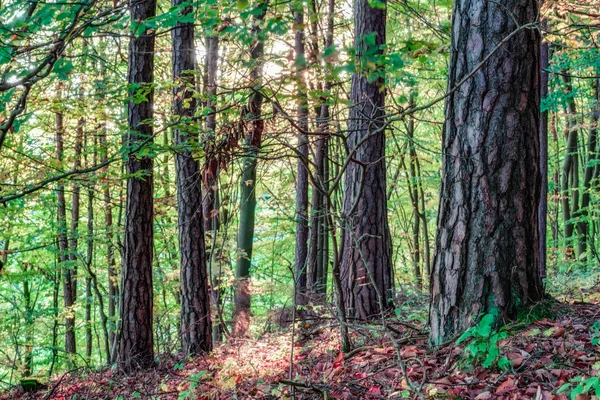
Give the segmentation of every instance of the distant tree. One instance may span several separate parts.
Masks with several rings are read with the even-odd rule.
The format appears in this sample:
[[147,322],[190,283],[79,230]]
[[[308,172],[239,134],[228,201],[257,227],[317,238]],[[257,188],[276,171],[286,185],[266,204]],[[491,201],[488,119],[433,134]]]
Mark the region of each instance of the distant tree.
[[[311,196],[311,205],[309,239],[309,248],[307,266],[307,286],[313,300],[322,301],[326,295],[329,260],[329,233],[326,196],[325,192],[329,190],[329,160],[328,155],[331,129],[330,100],[326,95],[331,92],[333,85],[332,79],[327,78],[322,86],[320,82],[317,83],[317,90],[322,90],[323,94],[315,111],[317,122],[317,131],[319,135],[314,146],[315,180]],[[317,20],[317,6],[314,0],[311,3],[312,14],[309,13],[311,24],[311,64],[316,63],[319,58],[319,49],[318,42],[319,36]],[[326,28],[322,48],[332,50],[334,35],[335,0],[327,0]],[[333,67],[330,56],[324,62],[325,71],[331,71]]]
[[212,111],[206,117],[206,159],[203,171],[203,178],[205,185],[205,195],[203,200],[204,222],[204,231],[218,230],[219,220],[219,215],[217,209],[218,194],[217,185],[218,181],[219,161],[217,156],[214,151],[217,123],[217,82],[220,40],[218,32],[211,32],[206,38],[205,82],[206,107]]
[[295,21],[295,47],[296,57],[295,61],[297,93],[297,102],[298,132],[296,132],[298,142],[297,149],[299,156],[297,167],[296,188],[296,234],[295,257],[295,295],[297,304],[304,304],[308,303],[307,282],[307,265],[309,230],[308,217],[308,197],[309,177],[307,164],[309,155],[307,134],[308,128],[308,108],[306,76],[307,62],[305,44],[304,2],[299,2],[292,7]]
[[536,29],[528,29],[538,16],[538,1],[507,0],[501,4],[484,0],[459,0],[454,5],[453,28],[448,88],[452,89],[478,66],[497,46],[501,46],[473,76],[447,98],[445,112],[442,178],[435,257],[431,279],[430,342],[435,345],[447,342],[471,326],[480,314],[493,314],[497,322],[516,317],[518,309],[543,298],[543,286],[539,275],[538,216],[537,210],[540,190],[539,145],[540,101],[540,35]]
[[[152,366],[154,359],[152,262],[153,256],[153,161],[151,157],[132,154],[127,158],[127,192],[122,280],[121,314],[117,362],[126,371]],[[128,126],[127,145],[133,148],[153,143],[153,130],[151,121],[153,117],[154,92],[153,88],[154,76],[154,35],[146,27],[139,35],[131,38],[129,49],[128,81],[131,88],[130,97],[135,96],[136,92],[145,93],[143,101],[131,99],[128,104]],[[146,0],[131,3],[130,11],[132,24],[142,24],[145,20],[154,16],[156,11],[156,0]]]
[[267,9],[267,2],[261,1],[255,5],[257,12],[254,14],[251,31],[253,38],[250,48],[251,65],[250,76],[251,85],[256,89],[250,96],[247,112],[243,117],[247,122],[247,129],[244,133],[243,144],[243,168],[240,182],[241,190],[241,196],[238,239],[237,243],[238,251],[236,267],[236,286],[234,298],[234,313],[235,325],[232,334],[237,337],[245,336],[249,327],[251,312],[250,277],[256,210],[256,173],[258,154],[261,147],[264,128],[264,121],[262,117],[262,111],[263,97],[261,92],[264,48],[264,37],[261,33],[261,24],[265,17]]
[[[75,305],[73,273],[72,269],[69,265],[69,247],[68,232],[66,218],[66,209],[65,188],[64,183],[60,182],[57,187],[57,213],[58,235],[59,260],[62,268],[63,286],[63,303],[66,310],[65,323],[65,352],[71,356],[76,353],[75,318],[75,314],[73,310]],[[61,108],[56,113],[55,119],[56,127],[56,151],[57,159],[60,163],[64,161],[64,114]],[[73,359],[67,359],[70,365]]]

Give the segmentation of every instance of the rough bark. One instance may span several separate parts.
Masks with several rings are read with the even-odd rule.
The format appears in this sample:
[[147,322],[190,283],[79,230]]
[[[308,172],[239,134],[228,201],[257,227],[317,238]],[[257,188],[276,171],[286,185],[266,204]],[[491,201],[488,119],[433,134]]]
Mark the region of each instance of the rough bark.
[[[117,359],[118,364],[126,371],[149,367],[154,363],[152,261],[153,257],[153,158],[130,155],[127,160],[127,172],[130,176],[127,180],[127,191],[123,264],[122,278],[121,313]],[[154,37],[151,32],[145,31],[139,36],[130,38],[128,80],[134,89],[138,87],[147,90],[146,101],[137,103],[130,99],[128,106],[128,123],[130,131],[127,136],[127,145],[132,149],[152,142],[153,132],[152,124],[146,122],[153,119],[153,98],[154,62]],[[132,23],[142,22],[155,15],[156,0],[147,0],[133,3],[130,9]]]
[[[262,118],[262,108],[263,98],[261,93],[257,90],[250,95],[247,115],[244,116],[247,128],[244,138],[243,149],[243,167],[241,179],[241,203],[239,228],[237,245],[238,251],[236,266],[236,288],[234,298],[234,317],[235,323],[232,335],[236,337],[242,337],[246,335],[249,328],[251,313],[250,276],[255,220],[256,196],[255,192],[257,159],[261,147],[264,122]],[[252,29],[253,39],[250,53],[252,64],[250,75],[251,85],[257,89],[262,87],[262,73],[264,49],[264,42],[260,33],[261,29],[261,24],[266,14],[267,8],[267,2],[260,2],[255,5],[261,11],[254,17]]]
[[[195,86],[194,72],[195,64],[194,23],[180,23],[171,31],[172,41],[172,57],[173,77],[175,84],[173,106],[174,115],[180,122],[174,130],[175,143],[178,150],[175,158],[177,177],[178,218],[179,234],[180,260],[181,337],[184,356],[193,355],[212,350],[212,342],[210,304],[204,237],[204,220],[202,214],[201,172],[199,162],[194,159],[192,149],[198,142],[197,134],[190,131],[192,120],[196,107],[196,102],[190,89]],[[173,7],[181,4],[184,0],[173,0]],[[189,13],[193,10],[189,6],[184,13]]]
[[[385,42],[386,10],[381,7],[373,8],[368,0],[355,0],[354,7],[356,63],[358,72],[353,75],[351,87],[351,100],[353,105],[350,111],[348,126],[347,148],[352,159],[345,172],[344,191],[344,213],[347,219],[344,229],[346,247],[342,258],[341,273],[347,312],[356,318],[369,319],[379,315],[381,310],[390,308],[392,304],[390,300],[393,286],[391,263],[391,241],[389,231],[387,212],[385,146],[384,117],[385,88],[384,83],[385,71],[375,58],[382,53]],[[374,39],[374,46],[368,45],[369,39]]]
[[478,72],[447,98],[443,142],[443,172],[434,263],[431,281],[430,342],[435,345],[447,342],[471,326],[481,313],[495,315],[497,323],[516,317],[519,307],[529,305],[543,297],[543,286],[539,275],[538,206],[540,191],[539,146],[540,93],[539,32],[533,29],[522,29],[506,41],[507,36],[520,26],[535,21],[538,13],[536,0],[508,0],[502,4],[480,0],[458,0],[454,6],[452,44],[448,88],[453,88],[498,46],[503,47],[494,53]]

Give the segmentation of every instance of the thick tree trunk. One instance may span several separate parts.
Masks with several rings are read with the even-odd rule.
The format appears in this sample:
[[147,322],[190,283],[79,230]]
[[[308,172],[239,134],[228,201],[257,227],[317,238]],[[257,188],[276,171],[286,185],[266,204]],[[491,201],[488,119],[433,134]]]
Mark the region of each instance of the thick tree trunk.
[[249,328],[251,313],[250,276],[255,220],[256,196],[255,192],[256,184],[256,170],[258,153],[261,147],[264,124],[262,117],[262,105],[263,101],[262,94],[258,92],[262,84],[262,72],[264,48],[260,25],[264,19],[267,9],[267,2],[261,2],[256,5],[259,11],[253,21],[252,33],[254,37],[251,48],[252,69],[250,73],[251,84],[258,90],[252,93],[249,100],[248,113],[244,117],[247,122],[248,129],[245,134],[243,146],[243,169],[241,179],[241,203],[239,229],[237,245],[239,254],[236,265],[236,288],[234,298],[234,317],[235,323],[232,335],[236,337],[242,337],[246,335]]
[[[126,371],[149,367],[154,363],[152,261],[153,257],[153,158],[130,155],[127,161],[127,172],[130,176],[127,181],[127,192],[122,280],[121,313],[117,362]],[[131,100],[128,105],[128,122],[130,131],[127,137],[127,145],[133,148],[153,142],[153,126],[147,122],[153,118],[153,99],[154,95],[152,86],[154,79],[154,37],[152,32],[143,31],[140,36],[131,38],[129,50],[129,64],[128,81],[131,86],[147,91],[146,100],[138,103]],[[156,0],[146,0],[141,2],[132,3],[130,10],[132,23],[141,23],[155,15]]]
[[[385,72],[382,67],[370,67],[380,62],[374,60],[382,51],[385,41],[386,11],[381,7],[373,8],[368,0],[355,0],[354,7],[356,64],[359,71],[352,76],[351,96],[352,106],[349,117],[347,147],[352,159],[345,172],[344,197],[344,214],[348,218],[344,230],[346,247],[342,258],[341,273],[347,312],[356,318],[369,319],[379,315],[381,310],[390,308],[393,304],[390,300],[393,286],[391,262],[391,242],[387,214],[384,112],[385,93],[384,82]],[[375,44],[368,44],[372,38]]]
[[307,265],[309,229],[308,222],[308,142],[306,134],[308,130],[308,113],[307,88],[305,76],[306,70],[304,15],[303,3],[299,3],[294,10],[295,27],[296,75],[297,94],[298,100],[297,108],[298,124],[300,129],[297,133],[298,143],[298,156],[296,188],[296,210],[295,214],[296,224],[295,267],[295,288],[296,304],[303,305],[308,303],[307,280]]
[[[185,128],[192,126],[192,120],[196,107],[196,102],[190,89],[194,87],[195,52],[193,23],[180,23],[171,31],[172,39],[172,55],[173,77],[175,82],[173,108],[175,117],[180,119],[180,124],[174,129],[175,141],[178,150],[176,156],[179,240],[180,254],[180,264],[181,334],[183,352],[186,356],[212,350],[212,342],[210,304],[206,260],[202,211],[202,197],[200,181],[200,164],[193,158],[192,147],[198,141],[198,137]],[[173,7],[181,4],[184,0],[173,0]],[[187,7],[184,14],[190,13],[193,9]]]
[[477,73],[447,98],[443,145],[443,173],[434,264],[431,280],[430,341],[434,346],[445,343],[469,328],[482,313],[494,315],[497,322],[516,317],[519,309],[543,298],[543,286],[539,275],[538,208],[541,181],[539,163],[540,76],[539,52],[540,40],[538,30],[523,29],[507,40],[507,36],[523,25],[534,22],[538,14],[536,0],[509,0],[501,4],[480,0],[458,0],[454,6],[452,46],[448,88],[452,89],[499,45],[503,47],[495,52]]
[[[57,188],[58,206],[57,214],[58,226],[59,261],[62,267],[63,285],[63,296],[64,306],[66,310],[65,325],[65,352],[72,355],[76,353],[75,321],[74,310],[74,283],[72,280],[73,275],[69,263],[69,243],[67,233],[65,189],[63,183],[59,183]],[[56,138],[57,160],[62,163],[64,156],[64,130],[63,113],[60,111],[56,113]],[[68,360],[69,366],[73,362],[70,357]]]

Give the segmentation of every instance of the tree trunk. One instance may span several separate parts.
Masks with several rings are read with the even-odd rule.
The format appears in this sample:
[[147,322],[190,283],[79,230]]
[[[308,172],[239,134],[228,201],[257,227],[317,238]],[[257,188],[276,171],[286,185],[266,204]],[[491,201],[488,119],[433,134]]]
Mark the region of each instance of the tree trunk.
[[[119,291],[118,286],[118,274],[116,270],[114,255],[113,236],[113,226],[112,203],[109,181],[104,184],[103,197],[105,209],[106,248],[108,272],[108,321],[109,341],[110,345],[107,351],[112,355],[112,350],[116,345],[116,320],[117,316],[116,309],[117,299]],[[108,146],[106,138],[106,124],[103,122],[100,130],[101,162],[107,162],[108,158]],[[108,173],[108,165],[102,170],[106,177]],[[110,355],[107,360],[107,364],[112,361]]]
[[[180,254],[181,331],[183,352],[185,356],[199,354],[212,349],[212,340],[210,306],[204,237],[204,220],[202,216],[202,195],[199,177],[201,172],[199,163],[193,157],[192,149],[198,142],[198,137],[185,128],[191,126],[196,106],[196,102],[190,89],[195,86],[194,72],[195,64],[194,23],[179,23],[172,31],[172,57],[173,77],[175,85],[173,105],[174,115],[181,123],[174,129],[175,143],[178,149],[176,156],[179,240]],[[173,0],[173,7],[183,4],[184,0]],[[188,14],[193,10],[188,6],[183,13]]]
[[[69,243],[67,234],[66,209],[65,192],[64,185],[60,181],[57,187],[58,207],[57,213],[58,225],[59,261],[62,267],[63,285],[63,296],[64,306],[66,310],[65,325],[65,351],[68,355],[72,355],[76,353],[75,323],[74,299],[73,295],[74,293],[71,269],[69,265]],[[56,138],[57,160],[62,164],[64,156],[64,130],[63,113],[60,111],[56,113]],[[68,363],[71,368],[73,362],[72,358],[68,358]]]
[[34,363],[33,362],[33,357],[34,325],[34,306],[31,294],[31,283],[29,277],[29,267],[27,262],[23,262],[23,273],[24,277],[23,282],[23,291],[25,314],[25,326],[26,336],[25,351],[23,363],[23,368],[22,377],[28,377],[32,375]]
[[[566,243],[566,247],[565,251],[568,258],[574,258],[574,250],[573,235],[575,226],[571,220],[575,215],[578,210],[578,194],[577,190],[578,182],[578,154],[577,150],[578,138],[578,132],[575,119],[576,109],[574,101],[570,100],[566,110],[567,116],[567,120],[565,133],[566,141],[566,152],[562,167],[562,177],[561,186],[562,192],[561,196],[564,231],[564,235]],[[570,93],[572,89],[570,78],[566,72],[563,76],[565,84],[565,90]]]
[[588,240],[592,238],[590,234],[589,208],[591,201],[591,189],[597,155],[597,137],[598,113],[598,108],[599,92],[598,83],[595,79],[593,82],[593,89],[595,94],[594,105],[591,111],[591,117],[589,134],[587,144],[587,156],[584,171],[584,177],[582,198],[581,205],[579,212],[580,221],[577,222],[577,230],[579,235],[578,248],[578,256],[586,253]]
[[[61,269],[56,268],[60,262],[60,254],[57,254],[55,261],[55,270],[53,282],[53,292],[52,303],[53,313],[52,336],[51,348],[52,350],[51,364],[48,370],[48,377],[52,376],[58,356],[58,341],[59,309],[59,297],[61,277]],[[60,249],[60,238],[57,241],[58,248]]]
[[[206,102],[206,107],[211,110],[206,119],[206,127],[205,150],[206,158],[204,167],[202,172],[205,192],[203,200],[204,226],[204,231],[213,231],[209,239],[211,246],[206,250],[210,280],[210,287],[215,315],[219,315],[221,299],[219,287],[221,283],[220,278],[220,273],[215,273],[212,268],[217,255],[216,242],[217,233],[220,223],[220,217],[218,208],[219,196],[218,188],[219,160],[215,153],[217,121],[217,84],[220,40],[218,32],[211,32],[206,38],[206,45],[207,49],[205,74],[206,80],[205,84]],[[213,342],[221,341],[222,337],[222,330],[227,329],[221,326],[220,317],[213,321]]]
[[507,0],[502,5],[484,0],[459,0],[454,4],[453,29],[448,88],[452,89],[498,46],[503,46],[491,56],[478,72],[447,98],[443,143],[443,172],[434,263],[431,280],[430,341],[435,346],[451,340],[471,326],[480,314],[493,314],[497,323],[516,317],[518,308],[542,299],[543,288],[539,273],[539,258],[538,207],[540,190],[539,149],[540,91],[539,32],[533,29],[522,29],[508,40],[507,36],[523,25],[534,22],[538,14],[537,0]]
[[308,234],[309,236],[308,217],[308,142],[306,134],[308,130],[308,111],[307,88],[305,76],[307,63],[306,59],[305,48],[304,13],[303,2],[292,7],[295,21],[295,47],[296,57],[295,61],[297,93],[297,112],[299,129],[296,134],[298,139],[298,156],[296,190],[296,210],[295,214],[296,224],[295,265],[295,290],[296,304],[303,305],[308,304],[307,278]]
[[[412,252],[414,277],[415,281],[418,286],[422,286],[422,278],[420,261],[421,257],[421,252],[419,239],[420,237],[420,226],[421,220],[419,184],[417,174],[417,155],[415,147],[414,138],[415,125],[414,120],[411,114],[408,121],[407,127],[409,162],[408,174],[409,192],[413,209],[413,230],[412,235],[413,247]],[[414,108],[414,102],[415,94],[411,92],[410,99],[409,108]]]
[[[73,294],[72,295],[73,301],[75,302],[77,298],[77,266],[78,262],[77,258],[78,250],[78,230],[80,214],[80,185],[76,182],[75,182],[72,189],[71,222],[69,242],[69,260]],[[83,133],[84,121],[80,118],[77,123],[75,140],[73,170],[79,170],[81,167],[81,158],[83,143]]]
[[352,159],[345,172],[344,197],[344,214],[347,219],[344,229],[346,247],[342,258],[341,273],[347,312],[353,316],[364,320],[376,317],[381,311],[392,307],[391,292],[393,287],[391,261],[391,243],[387,214],[384,112],[385,95],[384,78],[385,72],[379,60],[385,45],[386,10],[382,7],[373,8],[368,0],[355,0],[354,6],[356,62],[358,72],[352,76],[351,99],[353,105],[350,111],[348,126],[347,148]]
[[424,245],[425,257],[426,277],[429,278],[431,273],[431,264],[430,249],[428,229],[428,222],[426,214],[425,201],[425,195],[423,187],[423,182],[420,165],[420,162],[417,156],[416,160],[417,176],[420,195],[421,207],[420,217],[422,222],[421,226],[422,226],[423,243]]
[[255,195],[257,158],[261,146],[264,123],[261,112],[263,100],[262,95],[259,91],[262,84],[262,72],[264,48],[264,42],[260,33],[261,29],[260,25],[264,19],[267,9],[267,2],[259,2],[256,6],[259,11],[253,22],[252,32],[254,39],[251,46],[252,69],[250,73],[251,84],[257,89],[250,96],[247,116],[243,116],[248,127],[244,137],[243,150],[243,169],[241,179],[241,203],[239,228],[237,246],[239,252],[236,265],[236,287],[234,299],[234,315],[235,325],[232,333],[234,337],[242,337],[246,335],[249,328],[251,314],[250,277],[255,220],[256,194]]
[[[540,196],[540,201],[538,209],[539,253],[539,260],[540,278],[543,280],[546,276],[546,260],[547,242],[546,237],[548,201],[548,110],[541,111],[540,126],[540,173],[541,177]],[[549,64],[549,44],[542,42],[540,46],[540,69],[541,67],[540,98],[542,102],[548,95],[548,88],[549,76],[547,71]],[[545,26],[546,22],[542,20],[542,25]]]
[[[87,249],[86,266],[87,270],[86,289],[86,313],[85,317],[86,323],[86,354],[89,362],[92,352],[92,325],[91,314],[93,302],[92,288],[98,301],[98,305],[104,336],[104,341],[106,360],[107,366],[111,361],[111,342],[110,341],[112,332],[109,334],[109,321],[104,309],[104,303],[103,298],[98,286],[97,277],[93,270],[94,250],[94,216],[93,207],[95,188],[92,182],[88,189],[88,220]],[[96,153],[94,153],[94,160],[93,165],[96,165]],[[109,268],[109,280],[111,279]],[[96,148],[96,142],[93,147]]]
[[[149,367],[154,363],[152,262],[153,258],[153,159],[146,156],[129,155],[127,162],[127,172],[130,176],[127,181],[127,191],[124,250],[122,278],[121,314],[117,363],[126,371]],[[154,81],[154,33],[147,30],[130,40],[128,82],[134,89],[130,95],[134,95],[136,90],[145,90],[145,102],[128,101],[128,123],[130,131],[127,136],[127,145],[133,149],[153,142],[153,126],[147,122],[153,118],[153,90],[152,85]],[[155,15],[156,0],[147,0],[131,4],[131,20],[133,24],[141,23]]]
[[205,145],[206,161],[203,171],[203,177],[205,188],[205,195],[203,200],[204,222],[204,231],[218,230],[219,219],[216,202],[218,196],[217,189],[217,181],[218,177],[219,161],[216,154],[214,154],[215,148],[216,129],[217,83],[219,48],[219,38],[218,33],[214,32],[206,37],[206,94],[207,98],[206,103],[206,107],[212,110],[206,118],[206,132]]
[[[94,193],[95,193],[93,181],[89,183],[88,193],[87,238],[86,266],[91,273],[94,257]],[[91,315],[93,300],[91,287],[92,283],[91,274],[88,272],[86,279],[86,296],[85,313],[86,335],[86,356],[89,364],[91,360],[92,348],[92,326]],[[96,157],[94,153],[94,166],[96,163]],[[94,144],[94,150],[96,147],[94,142]]]
[[[326,194],[329,190],[328,183],[328,155],[330,128],[330,111],[327,97],[332,88],[331,79],[326,79],[324,86],[324,94],[317,111],[317,127],[319,135],[316,141],[315,152],[315,180],[312,191],[310,224],[309,249],[307,267],[308,279],[307,286],[314,301],[322,301],[326,295],[329,260],[329,234]],[[328,0],[327,29],[324,42],[324,48],[328,49],[333,45],[335,0]],[[312,0],[313,13],[310,15],[313,28],[313,53],[318,52],[317,18],[316,5]],[[325,64],[326,75],[332,68],[331,59],[326,59]],[[313,58],[318,59],[317,54]]]

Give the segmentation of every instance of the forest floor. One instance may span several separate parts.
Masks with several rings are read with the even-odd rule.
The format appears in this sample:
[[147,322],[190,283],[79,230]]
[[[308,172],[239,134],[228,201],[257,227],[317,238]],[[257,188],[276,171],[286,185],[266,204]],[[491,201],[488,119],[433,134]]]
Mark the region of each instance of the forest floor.
[[[570,303],[554,303],[543,311],[551,317],[529,316],[504,328],[499,336],[482,334],[460,343],[434,349],[428,348],[426,333],[400,316],[389,319],[386,334],[380,325],[352,326],[353,350],[345,354],[340,351],[337,322],[331,319],[323,321],[307,319],[295,326],[293,354],[290,358],[292,330],[268,334],[257,340],[238,341],[217,347],[210,356],[195,359],[184,364],[171,357],[161,359],[157,367],[131,376],[124,376],[113,370],[62,375],[52,379],[36,392],[24,393],[17,388],[0,396],[0,399],[173,399],[267,399],[288,398],[309,399],[357,399],[420,398],[487,399],[588,400],[596,397],[576,393],[589,386],[591,392],[600,385],[597,376],[600,365],[600,308],[597,295],[590,301]],[[486,369],[482,366],[489,355],[493,364]],[[293,378],[290,383],[290,360],[293,360]],[[406,375],[398,361],[398,354],[402,357]]]

